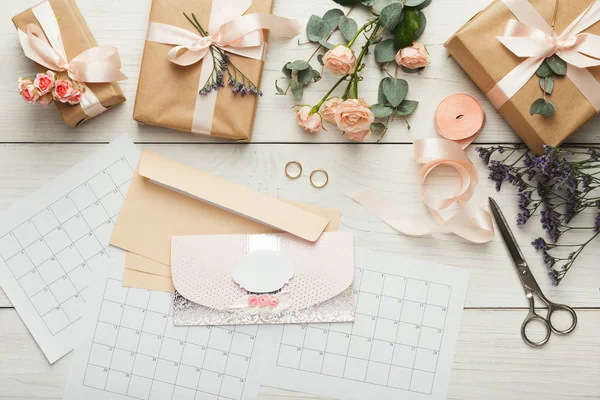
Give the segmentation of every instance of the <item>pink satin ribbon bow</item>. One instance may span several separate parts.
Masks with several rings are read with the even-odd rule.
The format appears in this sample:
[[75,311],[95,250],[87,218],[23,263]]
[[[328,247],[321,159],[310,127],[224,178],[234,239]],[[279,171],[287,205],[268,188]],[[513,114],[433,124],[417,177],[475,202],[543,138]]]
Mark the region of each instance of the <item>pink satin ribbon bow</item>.
[[499,108],[526,84],[546,58],[555,54],[568,63],[567,76],[584,96],[594,107],[596,111],[600,111],[600,84],[586,68],[600,65],[600,36],[580,32],[600,21],[600,1],[595,1],[580,15],[559,35],[553,33],[552,29],[534,7],[526,0],[502,0],[519,21],[510,19],[505,28],[504,35],[497,38],[503,45],[519,57],[528,58],[507,74],[487,95],[494,106]]
[[20,30],[18,32],[20,42],[26,56],[35,62],[53,71],[65,71],[72,80],[76,81],[86,88],[82,95],[80,106],[88,116],[93,117],[107,110],[88,87],[84,83],[116,82],[128,78],[120,71],[121,65],[120,57],[116,47],[110,46],[101,46],[88,49],[69,61],[64,46],[59,25],[50,3],[46,1],[32,8],[33,12],[41,27],[34,24],[28,24],[26,33]]
[[228,52],[255,59],[263,59],[265,42],[262,30],[270,30],[273,35],[280,37],[292,38],[301,32],[302,28],[298,21],[263,13],[256,13],[244,15],[252,4],[252,0],[225,0],[213,5],[208,30],[208,36],[201,36],[188,30],[160,23],[150,22],[146,40],[176,46],[169,51],[167,56],[170,61],[178,65],[187,66],[197,63],[207,55],[212,44]]

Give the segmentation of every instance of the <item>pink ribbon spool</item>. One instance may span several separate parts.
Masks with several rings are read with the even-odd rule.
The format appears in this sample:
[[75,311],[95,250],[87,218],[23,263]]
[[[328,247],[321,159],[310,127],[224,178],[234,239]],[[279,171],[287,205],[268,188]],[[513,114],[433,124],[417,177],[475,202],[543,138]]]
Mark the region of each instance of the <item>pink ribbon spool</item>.
[[468,94],[462,93],[456,93],[447,97],[439,104],[434,116],[434,122],[436,130],[441,136],[458,144],[464,149],[474,140],[481,131],[485,122],[485,114],[478,100]]

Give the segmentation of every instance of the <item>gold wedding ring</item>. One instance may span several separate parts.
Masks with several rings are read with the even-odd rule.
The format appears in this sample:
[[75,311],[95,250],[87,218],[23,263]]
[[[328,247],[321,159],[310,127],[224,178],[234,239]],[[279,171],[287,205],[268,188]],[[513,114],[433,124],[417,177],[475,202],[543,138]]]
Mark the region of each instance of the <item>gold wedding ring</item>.
[[[310,182],[312,186],[319,189],[325,187],[328,183],[329,178],[328,174],[325,170],[321,169],[316,169],[311,172],[310,177]],[[313,177],[316,173],[320,173],[319,172],[323,173],[325,176],[325,180],[323,183],[319,184],[315,183],[313,179]]]
[[[300,177],[302,173],[302,166],[300,162],[296,161],[290,161],[286,164],[285,169],[285,173],[288,178],[292,179],[296,179]],[[288,168],[293,165],[294,165],[298,166],[299,170],[300,171],[296,174],[291,174],[288,169]]]

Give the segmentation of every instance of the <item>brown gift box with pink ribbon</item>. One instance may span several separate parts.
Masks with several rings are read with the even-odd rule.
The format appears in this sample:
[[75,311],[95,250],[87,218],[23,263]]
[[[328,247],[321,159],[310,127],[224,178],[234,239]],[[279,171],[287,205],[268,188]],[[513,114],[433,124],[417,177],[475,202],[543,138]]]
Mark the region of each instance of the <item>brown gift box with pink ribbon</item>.
[[[173,49],[173,45],[146,40],[140,74],[134,111],[134,119],[140,123],[161,126],[177,130],[243,141],[250,140],[259,96],[247,94],[243,97],[232,92],[228,85],[212,94],[215,98],[211,104],[206,105],[203,101],[211,102],[199,95],[199,91],[205,80],[200,78],[203,65],[211,55],[210,52],[200,61],[184,66],[175,64],[168,59],[168,53]],[[149,18],[150,25],[157,23],[169,25],[186,30],[195,35],[199,33],[183,14],[190,16],[193,12],[202,28],[207,29],[212,13],[216,11],[212,7],[224,7],[219,0],[160,0],[153,0]],[[264,61],[229,53],[231,62],[259,87]],[[274,0],[254,0],[246,13],[270,13]]]
[[[526,75],[530,78],[511,96],[509,90],[498,89],[512,79],[506,76],[513,71],[527,61],[528,57],[518,57],[497,38],[504,36],[508,20],[517,20],[528,25],[536,25],[536,11],[545,21],[550,30],[555,11],[555,1],[558,1],[556,12],[554,33],[559,36],[580,16],[589,19],[597,15],[595,0],[494,0],[489,6],[476,15],[445,43],[445,47],[475,83],[489,98],[509,124],[528,146],[532,150],[538,154],[543,152],[543,144],[556,146],[560,144],[597,113],[599,90],[600,86],[596,87],[600,78],[600,67],[576,68],[568,62],[573,56],[568,54],[564,56],[567,65],[567,76],[554,76],[554,88],[552,94],[546,98],[554,104],[555,111],[553,116],[530,115],[530,108],[533,102],[543,95],[538,76],[534,73],[538,67],[530,65]],[[592,23],[580,33],[600,35],[600,23]],[[521,77],[512,75],[513,80],[528,79],[521,73]],[[541,29],[544,23],[538,19],[537,26]],[[579,29],[574,29],[573,36],[578,33]],[[572,73],[580,74],[572,79]],[[564,42],[571,46],[574,42]],[[557,55],[562,58],[562,54],[558,51]],[[552,54],[552,50],[543,56]],[[577,86],[573,80],[579,81]],[[515,87],[508,82],[508,86]]]
[[[28,25],[33,24],[45,30],[44,26],[39,21],[34,10],[49,4],[58,24],[63,45],[68,60],[71,60],[90,48],[98,47],[96,41],[74,0],[47,0],[34,7],[28,9],[12,18],[13,23],[18,30],[24,33],[28,32]],[[86,84],[100,104],[90,105],[93,109],[84,110],[84,106],[90,102],[72,105],[56,101],[54,102],[63,120],[71,127],[75,127],[105,110],[126,100],[117,82],[97,83],[86,83]],[[46,72],[50,68],[36,63],[37,71]]]

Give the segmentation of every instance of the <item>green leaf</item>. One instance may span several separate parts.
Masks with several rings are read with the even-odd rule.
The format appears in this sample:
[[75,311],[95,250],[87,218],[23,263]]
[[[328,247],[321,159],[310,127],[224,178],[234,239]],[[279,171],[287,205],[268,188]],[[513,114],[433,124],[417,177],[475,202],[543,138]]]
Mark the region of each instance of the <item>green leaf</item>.
[[303,87],[301,83],[297,80],[293,78],[290,82],[290,87],[295,98],[297,99],[301,99],[303,95]]
[[372,6],[373,11],[377,14],[381,14],[382,10],[386,7],[393,3],[401,3],[401,0],[374,0]]
[[540,99],[535,100],[533,104],[531,105],[530,110],[530,115],[539,114],[542,108],[545,104],[545,100],[542,98],[538,98]]
[[401,49],[411,45],[415,39],[415,35],[419,30],[421,22],[421,18],[418,10],[412,8],[408,8],[404,10],[404,17],[401,23],[397,27],[395,33],[395,45],[396,49]]
[[362,4],[368,7],[371,7],[373,5],[374,1],[375,0],[362,0],[361,3]]
[[310,18],[307,24],[306,30],[307,36],[309,41],[314,42],[319,42],[319,40],[324,39],[332,32],[327,22],[321,18],[313,14]]
[[419,73],[425,69],[425,67],[417,68],[416,69],[412,69],[402,66],[401,68],[403,72],[407,73],[408,74],[412,74]]
[[554,107],[552,103],[548,102],[541,108],[540,115],[545,118],[547,118],[553,116],[554,112]]
[[312,72],[312,67],[309,67],[309,68],[299,71],[298,72],[297,78],[300,84],[304,86],[305,85],[306,85],[311,81],[313,77]]
[[389,116],[393,113],[394,109],[390,107],[383,104],[375,104],[370,106],[370,109],[376,118],[384,118]]
[[394,61],[396,52],[394,45],[394,41],[390,38],[379,43],[375,47],[375,59],[377,63],[384,63]]
[[352,40],[352,38],[357,34],[358,28],[356,21],[351,18],[345,17],[341,20],[340,18],[339,29],[343,37],[348,41]]
[[422,3],[415,7],[419,10],[421,10],[425,8],[431,4],[432,0],[424,0]]
[[540,88],[547,94],[552,94],[552,93],[554,86],[554,80],[552,76],[545,78],[539,78],[539,80]]
[[530,114],[533,115],[538,114],[546,118],[551,117],[554,113],[554,107],[552,103],[547,101],[542,98],[538,98],[532,105],[530,109]]
[[342,16],[344,16],[344,12],[342,10],[335,8],[337,9],[332,9],[327,11],[324,15],[323,18],[328,24],[331,30],[333,30],[337,28],[340,21]]
[[546,59],[545,61],[549,67],[556,75],[560,75],[562,76],[566,75],[567,71],[567,63],[558,56],[555,54],[551,56],[552,57]]
[[395,109],[395,113],[400,116],[406,116],[412,114],[415,110],[419,104],[418,101],[408,100],[403,100],[401,104]]
[[419,13],[420,23],[419,27],[417,30],[414,35],[414,40],[416,40],[422,35],[425,30],[427,23],[427,21],[425,16],[423,12],[419,10],[418,13]]
[[381,135],[385,133],[387,129],[387,127],[382,123],[373,123],[370,125],[370,129],[373,134]]
[[318,56],[317,54],[317,60],[321,66],[324,66],[323,58],[323,54],[319,54]]
[[383,90],[383,82],[385,81],[381,80],[379,85],[378,88],[378,103],[386,105],[389,104]]
[[307,61],[301,60],[297,60],[287,64],[286,67],[287,68],[293,71],[302,71],[307,69],[311,67],[310,66]]
[[291,63],[288,63],[284,65],[282,69],[282,73],[289,79],[293,78],[292,77],[292,70],[287,66]]
[[419,6],[425,2],[427,0],[405,0],[404,3],[405,6],[410,7],[415,7]]
[[275,84],[278,96],[279,95],[284,95],[285,93],[283,89],[278,86],[278,83],[276,79]]
[[541,78],[552,76],[554,74],[552,70],[550,68],[547,63],[547,60],[545,60],[536,71],[536,75]]
[[408,90],[408,82],[402,79],[398,79],[387,77],[382,80],[381,86],[385,97],[392,107],[397,107],[405,98],[407,94]]
[[403,10],[403,6],[402,3],[392,3],[383,9],[379,18],[379,22],[385,29],[392,30],[401,22],[403,18],[402,14]]
[[336,46],[335,45],[330,43],[325,40],[320,40],[319,43],[322,46],[327,49],[331,49]]
[[361,2],[361,0],[334,0],[335,3],[345,6],[352,6]]
[[321,74],[316,70],[312,69],[312,78],[314,82],[318,82],[321,78]]

